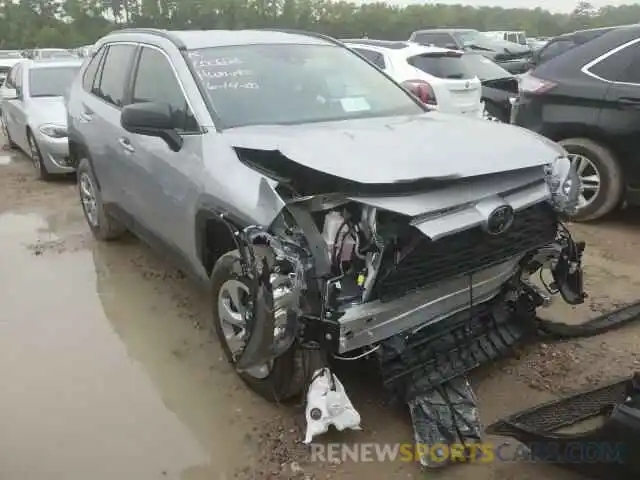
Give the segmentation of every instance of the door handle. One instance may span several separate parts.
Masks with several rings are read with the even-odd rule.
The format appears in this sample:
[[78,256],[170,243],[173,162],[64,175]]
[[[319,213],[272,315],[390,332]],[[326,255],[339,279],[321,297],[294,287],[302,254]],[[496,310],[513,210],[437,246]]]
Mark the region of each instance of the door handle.
[[85,106],[83,106],[83,110],[80,115],[80,120],[84,122],[89,122],[93,119],[92,118],[93,111],[88,108]]
[[131,153],[135,152],[135,149],[127,138],[122,137],[118,139],[118,141],[125,151]]
[[620,99],[619,97],[619,102],[622,108],[631,109],[640,109],[640,98],[628,97],[621,97]]

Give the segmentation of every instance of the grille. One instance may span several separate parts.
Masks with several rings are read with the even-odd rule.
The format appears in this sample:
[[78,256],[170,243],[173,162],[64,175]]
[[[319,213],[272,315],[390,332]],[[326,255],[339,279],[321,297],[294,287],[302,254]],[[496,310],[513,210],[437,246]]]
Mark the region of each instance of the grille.
[[11,67],[4,66],[0,66],[0,74],[7,74],[11,69]]
[[408,241],[416,241],[415,247],[397,264],[393,264],[393,259],[388,257],[383,260],[381,271],[376,281],[374,294],[383,301],[397,298],[409,292],[452,277],[476,272],[516,255],[550,243],[554,240],[557,229],[556,216],[548,204],[542,203],[517,212],[512,226],[503,234],[495,236],[489,235],[479,226],[444,238],[433,242],[412,226]]

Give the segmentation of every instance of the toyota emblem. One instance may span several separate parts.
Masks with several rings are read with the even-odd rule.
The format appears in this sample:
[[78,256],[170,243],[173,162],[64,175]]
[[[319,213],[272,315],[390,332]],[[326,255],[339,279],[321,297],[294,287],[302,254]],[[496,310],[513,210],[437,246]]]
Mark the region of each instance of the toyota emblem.
[[512,207],[508,205],[502,205],[493,210],[487,219],[484,225],[486,232],[492,235],[500,235],[509,229],[513,222],[515,217],[515,213]]

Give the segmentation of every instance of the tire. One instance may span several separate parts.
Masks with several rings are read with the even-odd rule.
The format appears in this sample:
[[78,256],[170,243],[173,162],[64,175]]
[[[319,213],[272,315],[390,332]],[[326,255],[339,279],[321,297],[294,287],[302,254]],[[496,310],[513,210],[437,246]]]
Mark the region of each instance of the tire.
[[2,118],[2,122],[3,132],[4,133],[6,137],[7,143],[11,149],[13,149],[17,148],[17,146],[12,140],[7,127],[6,126],[6,122],[3,114]]
[[[104,209],[100,192],[90,164],[87,159],[82,159],[79,163],[77,170],[78,191],[83,212],[85,219],[95,238],[102,241],[110,241],[118,239],[126,233],[126,228],[117,220],[107,214]],[[86,197],[83,189],[88,185],[83,182],[89,182],[94,198],[92,212],[88,211],[89,206],[86,202],[90,199]]]
[[[237,372],[240,377],[250,389],[269,401],[275,403],[288,400],[300,394],[303,388],[303,382],[302,365],[297,354],[298,350],[295,343],[289,350],[274,360],[261,377],[245,372]],[[220,320],[219,310],[222,287],[230,281],[238,281],[250,289],[249,279],[243,276],[240,263],[241,259],[239,252],[235,250],[227,253],[218,259],[211,275],[211,291],[213,302],[212,314],[213,322],[213,327],[226,357],[230,364],[234,364],[234,358]]]
[[32,161],[36,170],[38,179],[44,181],[49,181],[54,177],[47,170],[44,162],[42,156],[41,152],[33,134],[29,130],[27,133],[27,138],[29,143],[30,149],[30,153]]
[[597,170],[600,180],[599,189],[588,204],[573,216],[572,221],[585,222],[600,219],[610,213],[620,205],[624,191],[624,182],[622,170],[615,156],[610,149],[592,140],[585,138],[571,138],[562,140],[558,143],[570,154],[582,155],[590,161]]

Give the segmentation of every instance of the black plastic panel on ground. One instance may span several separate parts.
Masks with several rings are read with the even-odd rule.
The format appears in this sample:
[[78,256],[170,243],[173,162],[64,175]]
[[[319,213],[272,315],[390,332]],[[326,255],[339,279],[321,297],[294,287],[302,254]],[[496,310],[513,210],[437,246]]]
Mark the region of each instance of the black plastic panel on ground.
[[465,274],[470,274],[499,263],[508,258],[546,245],[554,241],[557,230],[557,221],[550,205],[542,203],[517,212],[513,223],[507,231],[500,235],[489,235],[479,226],[433,242],[416,229],[412,229],[412,234],[421,236],[422,240],[417,245],[398,265],[384,265],[375,287],[378,298],[384,301],[395,299],[409,292],[443,280]]

